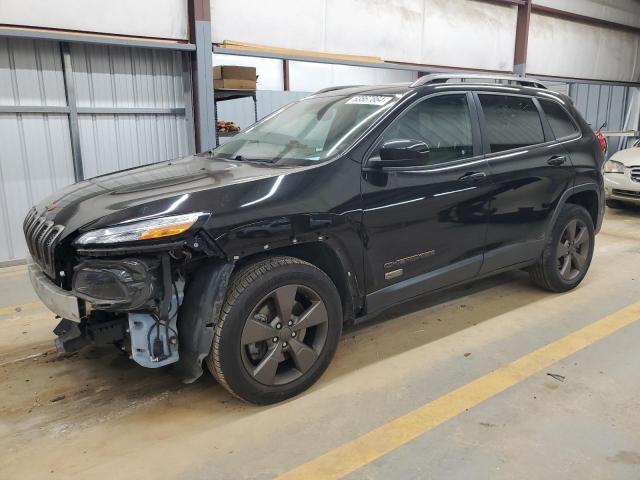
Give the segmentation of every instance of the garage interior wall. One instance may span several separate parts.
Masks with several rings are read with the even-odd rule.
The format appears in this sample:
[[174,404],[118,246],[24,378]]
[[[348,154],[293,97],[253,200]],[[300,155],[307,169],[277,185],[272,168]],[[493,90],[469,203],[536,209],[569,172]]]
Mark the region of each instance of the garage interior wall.
[[[527,65],[527,71],[533,75],[540,75],[631,82],[640,82],[640,36],[636,33],[574,22],[545,15],[531,14]],[[555,55],[548,55],[553,51]]]
[[[182,56],[180,52],[77,44],[70,46],[79,117],[80,138],[85,178],[185,155],[189,152],[187,126],[184,112],[185,104],[182,80]],[[153,111],[159,109],[180,112],[157,114],[149,113],[83,114],[82,108],[127,109]]]
[[640,11],[637,0],[533,0],[533,4],[552,8],[577,14],[636,27],[640,24]]
[[472,0],[320,0],[312,1],[284,0],[231,2],[224,0],[211,0],[212,36],[214,44],[229,40],[280,47],[341,54],[375,56],[391,61],[508,71],[513,68],[513,51],[517,10],[513,5],[502,5]]
[[[74,182],[74,174],[69,129],[68,115],[63,113],[4,113],[0,114],[0,230],[0,261],[25,257],[26,251],[22,231],[22,221],[27,211],[33,204],[54,191]],[[66,100],[60,52],[57,43],[0,38],[0,106],[33,106],[66,107]]]
[[111,0],[107,3],[103,0],[57,0],[53,1],[31,0],[1,0],[0,5],[0,23],[14,25],[90,32],[184,40],[188,39],[187,0]]
[[[78,44],[70,47],[78,120],[82,161],[86,178],[116,170],[187,155],[191,150],[193,133],[189,132],[185,105],[182,54],[174,51],[102,46],[86,46]],[[22,220],[30,207],[50,194],[75,181],[65,78],[60,43],[0,37],[0,163],[0,262],[24,258],[27,252],[22,233]],[[24,112],[41,107],[50,111],[43,113]]]
[[[569,94],[578,110],[594,130],[606,123],[604,130],[617,131],[626,130],[625,119],[631,99],[629,93],[630,87],[622,86],[578,83],[570,84]],[[625,141],[621,138],[609,137],[608,141],[607,158],[625,145]]]
[[[386,61],[405,62],[427,65],[503,71],[512,71],[516,28],[517,6],[473,0],[320,0],[312,2],[301,2],[294,0],[246,0],[239,4],[222,0],[211,0],[212,17],[216,22],[211,34],[215,44],[227,40],[328,53],[378,56]],[[531,16],[528,44],[527,72],[531,74],[628,82],[640,82],[640,34],[633,32],[592,25],[533,12]],[[614,21],[624,18],[627,24],[638,27],[639,3],[628,0],[599,2],[584,0],[562,1],[569,11]],[[533,1],[538,5],[560,8],[555,1]],[[233,21],[239,17],[243,18],[243,22]]]

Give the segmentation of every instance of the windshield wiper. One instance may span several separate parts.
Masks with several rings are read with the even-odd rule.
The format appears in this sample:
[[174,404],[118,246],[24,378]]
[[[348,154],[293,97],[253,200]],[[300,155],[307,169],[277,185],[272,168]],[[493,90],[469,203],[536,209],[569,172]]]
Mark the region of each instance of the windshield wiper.
[[235,161],[247,161],[251,162],[270,163],[274,163],[274,160],[272,159],[251,158],[246,157],[242,155],[236,155],[234,158]]

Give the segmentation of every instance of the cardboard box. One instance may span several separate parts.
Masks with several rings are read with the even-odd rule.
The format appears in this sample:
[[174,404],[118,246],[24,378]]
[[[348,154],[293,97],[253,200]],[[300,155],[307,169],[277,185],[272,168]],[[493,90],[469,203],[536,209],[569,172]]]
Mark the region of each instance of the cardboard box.
[[222,66],[215,66],[213,70],[214,88],[223,89],[256,89],[257,76],[256,75],[256,67],[249,67],[224,65]]

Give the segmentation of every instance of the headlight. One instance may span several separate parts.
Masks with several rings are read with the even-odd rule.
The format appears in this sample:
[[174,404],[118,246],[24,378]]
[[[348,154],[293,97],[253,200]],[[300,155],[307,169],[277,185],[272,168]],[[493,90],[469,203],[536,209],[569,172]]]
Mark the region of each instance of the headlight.
[[74,243],[78,245],[97,244],[107,244],[163,238],[178,235],[185,232],[191,228],[205,213],[199,212],[195,213],[163,217],[144,221],[121,224],[116,226],[99,229],[88,232],[80,236]]
[[624,173],[624,166],[621,162],[613,161],[615,160],[610,160],[605,163],[604,168],[604,172],[607,173]]

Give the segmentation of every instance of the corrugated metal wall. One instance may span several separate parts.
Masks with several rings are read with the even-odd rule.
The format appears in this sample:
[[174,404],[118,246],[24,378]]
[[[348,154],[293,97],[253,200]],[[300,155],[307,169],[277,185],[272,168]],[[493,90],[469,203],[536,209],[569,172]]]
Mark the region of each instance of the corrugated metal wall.
[[[71,55],[78,107],[156,109],[181,109],[185,107],[182,79],[182,58],[180,52],[76,44],[71,47]],[[114,171],[186,155],[189,150],[185,114],[82,114],[80,109],[79,123],[81,147],[85,177],[87,178]]]
[[[22,221],[28,209],[47,195],[73,182],[74,176],[70,142],[68,118],[66,114],[38,113],[0,113],[0,261],[26,257],[26,250],[22,235]],[[65,107],[66,102],[60,52],[57,43],[0,38],[0,106],[16,106],[29,107],[34,106]]]
[[[623,129],[625,116],[628,106],[628,87],[620,86],[575,83],[570,85],[569,93],[576,107],[581,113],[587,122],[591,124],[594,130],[599,127],[606,121],[607,125],[603,130],[619,131]],[[610,156],[624,146],[624,140],[611,137],[608,141],[609,147],[606,155]]]
[[[177,157],[189,153],[193,140],[186,117],[185,98],[189,98],[190,90],[184,88],[182,54],[171,51],[117,47],[73,45],[70,51],[79,127],[80,142],[85,178],[122,169]],[[22,221],[28,209],[51,193],[75,181],[74,174],[67,99],[60,43],[0,37],[0,262],[24,258],[27,252],[22,236]],[[49,112],[30,113],[13,111],[26,107],[36,110],[41,106]]]

